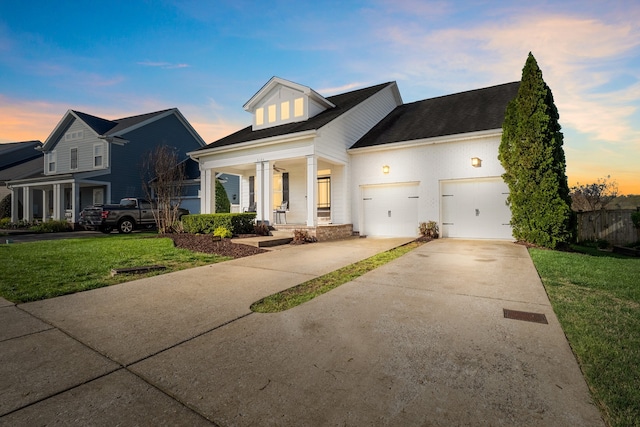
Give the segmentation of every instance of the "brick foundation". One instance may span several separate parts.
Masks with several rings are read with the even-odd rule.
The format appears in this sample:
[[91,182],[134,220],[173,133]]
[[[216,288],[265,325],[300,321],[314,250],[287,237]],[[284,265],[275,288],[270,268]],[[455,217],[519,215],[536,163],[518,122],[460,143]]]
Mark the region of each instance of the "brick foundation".
[[275,230],[283,231],[306,230],[311,236],[315,236],[318,241],[326,241],[343,239],[352,237],[353,233],[353,224],[339,224],[319,225],[315,227],[310,227],[302,225],[295,225],[291,224],[283,225],[274,225]]

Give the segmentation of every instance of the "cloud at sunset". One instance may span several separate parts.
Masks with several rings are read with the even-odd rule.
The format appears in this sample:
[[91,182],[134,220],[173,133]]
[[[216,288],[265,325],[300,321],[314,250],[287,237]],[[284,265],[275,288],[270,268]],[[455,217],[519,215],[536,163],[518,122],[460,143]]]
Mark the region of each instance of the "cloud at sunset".
[[[569,180],[593,181],[610,173],[625,191],[640,193],[640,181],[633,159],[640,157],[640,5],[614,0],[610,2],[577,1],[522,3],[409,0],[375,0],[366,3],[345,1],[330,7],[305,1],[293,15],[287,5],[275,2],[267,14],[242,2],[224,2],[214,5],[196,2],[156,5],[134,2],[128,8],[119,30],[108,28],[96,35],[92,26],[79,19],[82,13],[109,14],[111,9],[96,3],[88,5],[83,12],[40,1],[41,15],[32,16],[28,25],[18,17],[27,12],[26,5],[0,5],[0,142],[46,137],[68,108],[112,119],[177,106],[208,143],[250,124],[250,118],[241,107],[273,75],[311,87],[325,96],[388,81],[397,81],[403,100],[407,102],[519,80],[529,50],[534,54],[553,93],[563,127]],[[140,18],[151,13],[159,20],[150,22]]]

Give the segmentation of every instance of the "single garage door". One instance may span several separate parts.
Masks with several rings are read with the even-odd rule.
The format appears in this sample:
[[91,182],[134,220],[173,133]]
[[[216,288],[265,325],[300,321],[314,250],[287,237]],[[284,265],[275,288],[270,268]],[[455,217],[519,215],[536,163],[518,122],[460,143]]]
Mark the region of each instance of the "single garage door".
[[501,178],[490,178],[488,179],[441,181],[441,187],[442,237],[467,238],[512,239],[512,232],[510,224],[511,212],[506,202],[509,192],[508,187]]
[[365,235],[376,236],[411,237],[418,235],[418,183],[413,183],[378,186],[362,186],[363,202],[363,231]]

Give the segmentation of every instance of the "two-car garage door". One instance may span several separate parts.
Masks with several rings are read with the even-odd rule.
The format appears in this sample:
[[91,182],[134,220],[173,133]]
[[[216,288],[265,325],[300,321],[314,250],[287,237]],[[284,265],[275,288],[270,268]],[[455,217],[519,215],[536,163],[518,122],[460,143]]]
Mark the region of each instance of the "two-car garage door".
[[[442,237],[463,238],[512,239],[512,232],[510,222],[511,213],[506,201],[508,194],[508,188],[501,178],[480,178],[482,179],[440,181],[440,233]],[[362,186],[363,227],[360,232],[372,236],[417,236],[419,222],[426,219],[418,217],[419,209],[419,186],[417,182],[401,183],[403,184]]]
[[441,237],[471,238],[512,239],[512,230],[510,224],[511,212],[506,202],[509,192],[508,187],[501,178],[488,178],[484,179],[441,181]]

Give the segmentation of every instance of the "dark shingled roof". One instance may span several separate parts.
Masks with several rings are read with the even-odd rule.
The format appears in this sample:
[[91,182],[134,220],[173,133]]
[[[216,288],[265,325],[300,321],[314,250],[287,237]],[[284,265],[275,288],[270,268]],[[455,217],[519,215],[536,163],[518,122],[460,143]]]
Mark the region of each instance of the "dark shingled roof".
[[90,115],[85,113],[73,110],[73,112],[89,126],[99,135],[103,135],[107,136],[135,125],[155,116],[171,110],[170,109],[160,111],[134,116],[113,120],[109,120]]
[[110,130],[114,128],[117,124],[116,122],[104,119],[84,113],[79,111],[73,110],[76,115],[89,126],[99,135],[103,135]]
[[272,137],[296,133],[311,130],[316,130],[330,122],[392,83],[392,81],[374,86],[353,91],[325,98],[337,107],[328,109],[317,115],[305,121],[285,124],[269,128],[253,131],[251,125],[223,138],[209,144],[198,150],[220,147]]
[[43,175],[44,158],[41,152],[38,157],[34,158],[25,162],[14,165],[5,169],[0,169],[0,184],[4,184],[6,181],[36,177]]
[[402,105],[396,108],[350,148],[358,148],[376,146],[391,143],[473,132],[501,128],[507,105],[517,94],[520,82],[513,82],[496,86],[433,98]]
[[116,127],[109,130],[108,135],[111,135],[117,132],[128,128],[145,121],[155,116],[163,114],[174,109],[167,109],[159,111],[134,116],[113,120],[117,123]]

